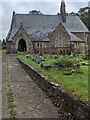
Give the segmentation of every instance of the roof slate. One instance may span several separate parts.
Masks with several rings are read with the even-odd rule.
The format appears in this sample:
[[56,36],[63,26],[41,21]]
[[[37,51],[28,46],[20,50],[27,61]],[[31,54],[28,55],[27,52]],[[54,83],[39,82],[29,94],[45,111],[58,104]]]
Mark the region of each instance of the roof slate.
[[12,28],[9,38],[10,41],[14,36],[20,27],[21,25],[22,23],[22,25],[26,31],[32,38],[33,41],[49,41],[50,39],[50,37],[52,33],[56,28],[59,24],[60,23],[64,24],[63,25],[67,30],[69,32],[88,32],[88,30],[84,24],[80,19],[78,16],[72,15],[67,15],[66,19],[66,23],[62,23],[62,19],[61,16],[62,15],[39,15],[23,14],[15,14],[14,17],[13,21]]
[[69,34],[71,38],[71,42],[84,42],[84,41],[76,36],[70,32],[67,33]]

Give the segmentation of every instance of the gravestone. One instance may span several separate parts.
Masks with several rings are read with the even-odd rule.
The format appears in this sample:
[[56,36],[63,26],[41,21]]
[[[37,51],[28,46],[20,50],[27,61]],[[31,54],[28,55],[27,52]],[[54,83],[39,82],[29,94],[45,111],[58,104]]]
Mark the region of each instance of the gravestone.
[[31,57],[30,54],[25,56],[27,57],[25,58],[30,58]]
[[74,56],[72,52],[70,55],[70,58],[73,58]]
[[37,56],[36,55],[35,60],[37,63],[41,63],[42,59],[42,56]]

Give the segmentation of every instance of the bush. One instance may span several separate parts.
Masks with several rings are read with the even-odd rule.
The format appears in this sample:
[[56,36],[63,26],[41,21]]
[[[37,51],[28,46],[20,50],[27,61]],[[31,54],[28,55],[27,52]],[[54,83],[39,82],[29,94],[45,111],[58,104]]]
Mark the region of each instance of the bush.
[[55,62],[54,63],[55,66],[63,68],[70,68],[74,67],[75,63],[77,65],[79,63],[75,62],[77,61],[73,59],[73,60],[68,57],[65,57],[65,56],[61,58]]
[[83,58],[81,59],[86,60],[90,60],[90,56],[88,54],[81,57]]
[[83,74],[83,72],[78,70],[73,70],[73,69],[70,71],[66,71],[62,74],[64,75],[68,75],[77,74]]
[[0,54],[6,54],[6,50],[0,50]]

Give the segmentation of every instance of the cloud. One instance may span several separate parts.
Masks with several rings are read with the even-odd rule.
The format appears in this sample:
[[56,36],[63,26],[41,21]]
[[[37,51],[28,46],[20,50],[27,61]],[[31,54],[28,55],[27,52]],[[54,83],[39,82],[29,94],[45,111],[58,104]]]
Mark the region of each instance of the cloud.
[[[10,1],[12,0],[7,0],[7,2],[60,2],[60,0],[14,0]],[[63,1],[72,2],[88,2],[90,0],[65,0]],[[6,0],[3,0],[3,2],[6,2]]]

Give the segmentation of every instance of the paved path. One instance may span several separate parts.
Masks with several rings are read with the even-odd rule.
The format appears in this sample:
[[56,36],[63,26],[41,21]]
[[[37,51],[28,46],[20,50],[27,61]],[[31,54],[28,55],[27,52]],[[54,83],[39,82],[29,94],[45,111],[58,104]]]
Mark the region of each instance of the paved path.
[[[17,113],[17,118],[58,118],[57,108],[54,107],[50,100],[46,98],[46,96],[41,90],[32,80],[24,71],[21,67],[17,60],[16,60],[15,56],[11,55],[12,56],[8,56],[9,62],[10,63],[9,66],[10,72],[12,83],[12,88],[14,92],[14,94],[15,104],[17,105],[16,109]],[[5,90],[6,92],[5,75],[6,67],[5,60],[5,56],[3,59],[3,118],[9,117],[9,112],[7,108],[6,94]]]
[[1,120],[2,116],[2,56],[0,54],[0,120]]

